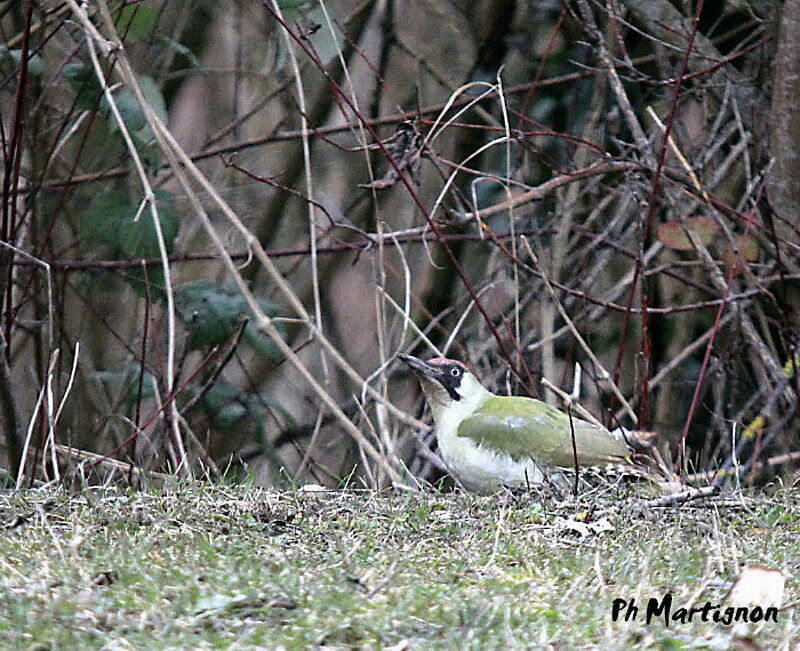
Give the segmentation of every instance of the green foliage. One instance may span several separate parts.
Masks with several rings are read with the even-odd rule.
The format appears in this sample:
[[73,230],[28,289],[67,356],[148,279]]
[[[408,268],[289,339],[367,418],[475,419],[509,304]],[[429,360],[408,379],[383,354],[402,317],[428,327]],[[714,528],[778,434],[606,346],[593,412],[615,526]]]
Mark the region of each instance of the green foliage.
[[[129,88],[125,87],[114,93],[114,101],[127,128],[133,132],[140,130],[147,124],[146,119],[134,94]],[[110,112],[111,109],[108,101],[104,95],[101,101],[100,105],[103,110]],[[115,119],[111,118],[110,127],[117,129],[118,125]]]
[[76,107],[85,110],[95,110],[103,94],[101,86],[93,70],[81,63],[71,63],[64,66],[61,74],[76,94]]
[[151,9],[140,4],[128,4],[121,9],[116,20],[116,28],[123,40],[127,43],[133,43],[144,39],[150,35],[154,30],[158,21],[158,14]]
[[[141,211],[139,206],[133,206],[125,194],[115,191],[109,191],[95,196],[82,216],[80,225],[82,235],[90,240],[107,245],[115,257],[126,259],[150,259],[159,257],[158,237],[150,209],[147,205]],[[170,207],[173,197],[170,192],[156,191],[156,195],[159,220],[167,252],[171,252],[179,229],[179,221],[177,215]]]
[[[85,110],[97,110],[105,117],[109,130],[115,133],[119,132],[119,125],[111,110],[110,102],[104,93],[93,69],[81,63],[69,63],[62,70],[62,75],[76,94],[76,107]],[[147,162],[157,162],[159,154],[157,149],[152,147],[154,136],[143,111],[131,88],[123,87],[113,90],[113,98],[122,119],[141,155]],[[162,122],[167,122],[167,108],[162,93],[153,78],[147,75],[142,75],[136,78],[145,100]]]
[[[309,0],[280,0],[278,4],[286,19],[290,24],[295,23],[306,26],[304,36],[322,63],[326,64],[341,51],[344,41],[344,37],[340,29],[334,24],[329,26],[325,13],[320,6],[313,6]],[[279,58],[281,66],[289,62],[283,39],[279,38],[275,43],[281,54]]]
[[[41,76],[46,70],[46,66],[42,57],[37,53],[29,53],[28,58],[28,65],[27,70],[29,75],[34,76]],[[22,53],[21,49],[10,49],[5,45],[0,45],[0,59],[14,66],[19,66],[22,61]]]
[[[161,152],[154,146],[155,138],[142,108],[132,90],[126,86],[114,92],[114,100],[119,110],[121,117],[133,140],[141,156],[149,163],[157,163]],[[167,111],[165,102],[160,90],[153,79],[148,76],[144,75],[137,78],[137,82],[146,102],[162,122],[167,123]],[[101,110],[106,114],[110,130],[116,133],[119,129],[119,125],[115,117],[110,114],[110,107],[105,95],[100,102]]]
[[[295,425],[293,419],[274,401],[258,393],[241,390],[219,377],[214,384],[205,391],[198,402],[198,407],[203,411],[211,428],[224,435],[228,435],[232,432],[248,437],[256,443],[261,451],[270,462],[276,477],[280,476],[283,465],[269,439],[267,425],[271,421],[268,411],[272,410],[280,414],[283,420],[291,425]],[[192,383],[187,389],[189,396],[195,396],[201,388],[199,384]]]
[[336,25],[329,26],[324,13],[321,7],[316,7],[306,15],[308,20],[312,21],[313,25],[320,25],[320,28],[314,30],[309,36],[309,40],[311,44],[321,61],[326,64],[341,51],[344,41],[343,35]]
[[[162,94],[158,86],[153,78],[147,75],[142,75],[137,78],[138,84],[147,103],[162,122],[166,123],[167,119],[167,108]],[[149,130],[149,125],[146,132],[142,132],[142,129],[138,129],[139,132],[138,137],[143,138],[148,133],[150,134],[147,140],[152,140],[152,134]]]
[[[228,382],[220,378],[204,393],[198,404],[205,413],[212,427],[221,432],[229,432],[234,430],[251,435],[253,439],[260,444],[264,443],[264,438],[266,434],[265,424],[268,419],[267,409],[272,409],[286,415],[277,403],[262,395],[241,390]],[[195,395],[200,388],[198,384],[193,384],[188,387],[189,395]]]
[[150,372],[145,371],[141,386],[141,395],[139,390],[140,366],[133,364],[121,371],[96,371],[90,374],[90,377],[106,385],[110,390],[115,391],[122,385],[124,389],[123,401],[129,413],[139,400],[147,400],[153,398],[156,392],[156,379]]
[[219,431],[230,431],[233,427],[242,427],[243,421],[258,405],[253,403],[252,397],[248,394],[240,391],[224,380],[220,379],[206,391],[200,402],[202,409],[206,412],[212,426]]
[[194,69],[200,69],[202,66],[200,61],[191,49],[182,43],[165,35],[158,35],[156,38],[157,42],[164,44],[178,54],[185,57],[190,67]]
[[[80,235],[90,243],[106,246],[110,251],[110,255],[117,259],[157,259],[160,255],[157,233],[149,206],[134,206],[123,192],[110,191],[95,195],[80,218]],[[156,191],[158,215],[167,253],[171,252],[180,227],[178,216],[171,208],[173,196],[166,191]],[[143,293],[145,281],[152,285],[157,294],[163,289],[163,272],[160,267],[150,267],[146,279],[141,269],[131,270],[126,277],[136,291]]]
[[[175,287],[175,299],[178,315],[190,335],[188,341],[189,349],[202,349],[222,344],[228,340],[244,319],[248,320],[243,337],[253,348],[271,359],[278,359],[280,354],[274,342],[254,325],[254,316],[241,293],[235,287],[226,287],[207,280],[201,280]],[[267,316],[274,317],[280,314],[279,307],[271,302],[260,298],[256,301]],[[275,325],[282,331],[280,324]]]
[[[297,426],[289,414],[270,398],[260,394],[242,390],[219,377],[213,385],[204,391],[194,408],[203,412],[211,429],[224,434],[235,432],[253,440],[274,463],[276,471],[280,468],[280,463],[268,437],[267,424],[270,420],[268,410],[272,410],[280,415],[283,421],[292,426]],[[131,414],[137,402],[155,397],[157,389],[155,376],[145,370],[140,392],[140,365],[131,362],[121,370],[98,371],[91,373],[90,377],[106,386],[111,393],[120,397],[127,413]],[[202,382],[191,382],[178,397],[179,404],[183,405],[195,398],[202,389]]]
[[308,9],[311,5],[310,0],[278,0],[277,4],[279,8],[283,11],[292,10],[303,10]]

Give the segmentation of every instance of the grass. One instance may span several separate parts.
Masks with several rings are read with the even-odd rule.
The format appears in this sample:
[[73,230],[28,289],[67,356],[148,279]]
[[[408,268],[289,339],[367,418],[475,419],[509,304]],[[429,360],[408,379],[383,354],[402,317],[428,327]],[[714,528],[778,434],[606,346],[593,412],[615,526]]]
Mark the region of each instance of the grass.
[[[297,647],[315,646],[420,648],[579,647],[728,648],[736,634],[767,648],[796,647],[800,640],[800,624],[796,612],[800,566],[800,499],[789,490],[765,498],[743,497],[694,507],[647,509],[630,497],[588,529],[574,522],[589,505],[576,501],[551,505],[509,495],[478,497],[460,493],[408,494],[349,491],[277,492],[245,487],[180,485],[151,492],[91,488],[71,496],[58,489],[0,493],[0,519],[6,526],[0,537],[0,646],[34,648]],[[611,622],[611,602],[618,597],[645,600],[672,592],[677,606],[708,601],[721,604],[742,567],[762,564],[785,572],[788,585],[778,623],[749,624],[747,630],[700,622],[667,626],[662,622]]]

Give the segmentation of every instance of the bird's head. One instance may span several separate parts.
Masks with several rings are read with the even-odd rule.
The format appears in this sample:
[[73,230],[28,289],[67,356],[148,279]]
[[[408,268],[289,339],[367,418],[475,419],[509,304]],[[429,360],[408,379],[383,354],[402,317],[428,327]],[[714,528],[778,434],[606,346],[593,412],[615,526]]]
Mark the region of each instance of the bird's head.
[[418,377],[425,396],[432,410],[434,419],[438,420],[441,414],[446,411],[456,411],[466,416],[472,413],[490,394],[481,384],[472,372],[460,361],[440,357],[425,361],[411,355],[399,354],[398,357],[410,367]]

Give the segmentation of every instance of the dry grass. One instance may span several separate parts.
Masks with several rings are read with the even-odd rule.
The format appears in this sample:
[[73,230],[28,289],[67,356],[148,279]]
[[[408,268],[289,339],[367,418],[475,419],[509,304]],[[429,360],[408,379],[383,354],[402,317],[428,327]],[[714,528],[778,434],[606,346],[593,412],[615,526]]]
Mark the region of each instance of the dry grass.
[[733,629],[711,624],[611,623],[611,603],[615,597],[645,599],[673,592],[677,604],[721,602],[742,567],[759,564],[785,571],[788,591],[778,621],[747,632],[764,648],[790,648],[800,642],[800,625],[795,614],[800,568],[800,501],[788,491],[759,499],[739,497],[693,507],[646,510],[634,496],[619,495],[607,518],[586,529],[573,523],[591,504],[583,500],[556,505],[513,496],[477,497],[461,494],[412,494],[335,491],[320,493],[267,491],[250,487],[199,487],[182,484],[156,492],[87,490],[71,497],[56,489],[0,494],[0,515],[6,526],[0,556],[0,644],[17,647],[64,648],[79,646],[115,648],[266,646],[390,646],[468,648],[541,646],[627,648],[634,644],[665,648],[724,648],[732,642]]

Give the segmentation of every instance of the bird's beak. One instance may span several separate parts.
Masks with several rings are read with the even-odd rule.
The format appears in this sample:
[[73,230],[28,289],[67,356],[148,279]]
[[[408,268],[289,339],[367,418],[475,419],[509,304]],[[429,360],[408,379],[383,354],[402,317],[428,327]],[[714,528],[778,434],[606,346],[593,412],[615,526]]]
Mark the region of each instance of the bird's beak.
[[434,379],[439,379],[440,371],[431,366],[424,361],[416,357],[399,352],[398,357],[412,369],[417,374],[423,377]]

